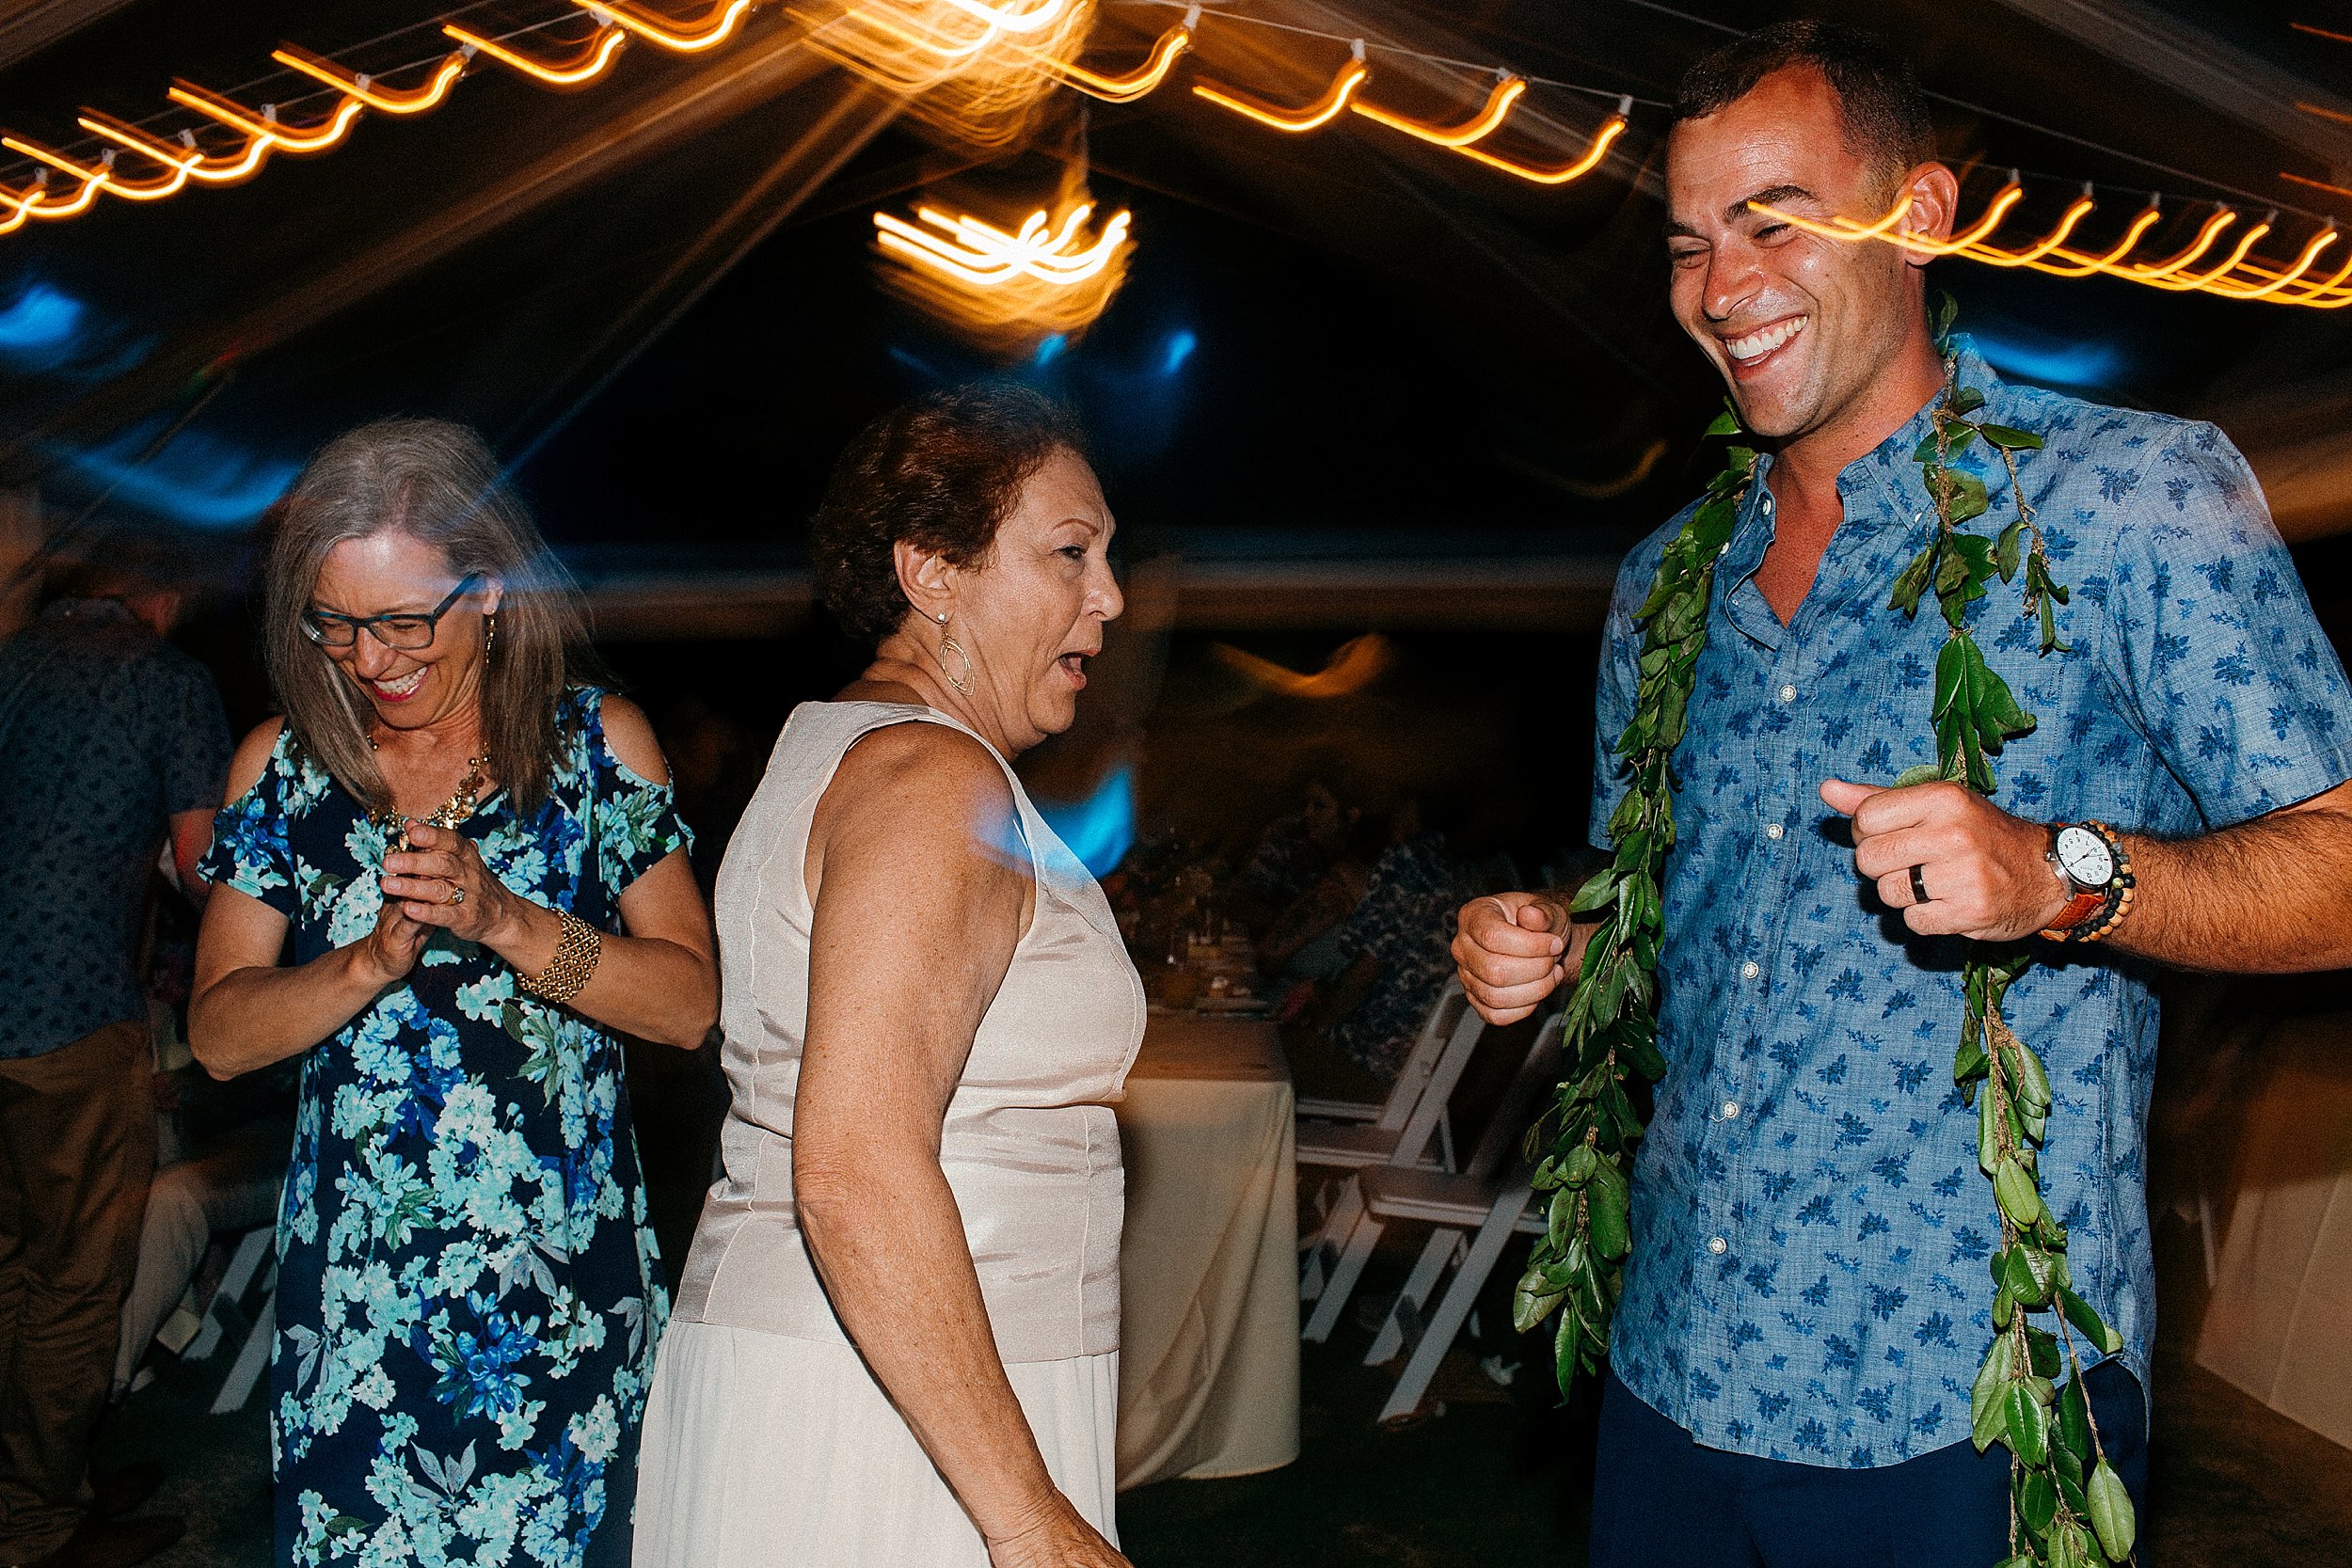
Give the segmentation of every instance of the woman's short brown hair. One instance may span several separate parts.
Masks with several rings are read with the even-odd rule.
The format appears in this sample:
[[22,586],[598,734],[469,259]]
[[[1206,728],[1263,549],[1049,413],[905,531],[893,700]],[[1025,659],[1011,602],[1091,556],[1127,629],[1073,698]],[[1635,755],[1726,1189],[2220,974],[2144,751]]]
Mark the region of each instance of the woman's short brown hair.
[[824,601],[850,638],[870,647],[898,628],[911,607],[898,580],[894,546],[903,539],[961,567],[982,563],[1026,482],[1058,451],[1086,456],[1083,435],[1067,408],[1028,388],[1005,384],[976,384],[928,393],[887,413],[862,430],[839,457],[811,528],[811,555]]

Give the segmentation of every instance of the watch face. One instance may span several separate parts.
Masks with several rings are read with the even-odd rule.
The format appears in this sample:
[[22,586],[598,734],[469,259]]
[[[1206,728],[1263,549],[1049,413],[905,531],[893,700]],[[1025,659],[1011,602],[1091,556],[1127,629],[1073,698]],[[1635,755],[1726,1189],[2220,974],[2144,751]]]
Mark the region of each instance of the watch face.
[[2057,837],[2056,851],[2061,868],[2074,882],[2086,889],[2105,887],[2114,877],[2113,856],[2106,840],[2095,832],[2076,825],[2060,829]]

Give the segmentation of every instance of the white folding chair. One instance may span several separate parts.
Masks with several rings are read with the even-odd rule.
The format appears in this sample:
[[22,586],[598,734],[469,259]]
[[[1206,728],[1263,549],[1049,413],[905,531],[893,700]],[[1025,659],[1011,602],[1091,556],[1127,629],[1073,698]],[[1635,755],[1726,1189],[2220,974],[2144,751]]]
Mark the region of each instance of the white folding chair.
[[[1438,1168],[1452,1169],[1452,1147],[1446,1106],[1486,1026],[1454,980],[1447,981],[1379,1118],[1365,1125],[1301,1124],[1296,1132],[1296,1164],[1350,1173],[1375,1164],[1434,1164]],[[1322,1294],[1325,1279],[1360,1212],[1353,1183],[1346,1183],[1334,1203],[1324,1194],[1322,1223],[1302,1239],[1301,1300],[1314,1301]]]
[[[244,1329],[237,1354],[211,1410],[218,1415],[241,1409],[266,1369],[275,1329],[276,1266],[274,1253],[275,1223],[253,1227],[242,1235],[196,1335],[182,1354],[183,1361],[199,1361],[213,1354],[234,1326]],[[248,1321],[240,1300],[260,1274],[263,1297]]]
[[[1366,1207],[1373,1183],[1363,1179],[1384,1171],[1414,1171],[1421,1167],[1436,1176],[1450,1176],[1454,1162],[1434,1164],[1415,1155],[1422,1151],[1402,1143],[1391,1159],[1352,1171],[1317,1241],[1317,1259],[1327,1279],[1316,1282],[1315,1309],[1301,1329],[1302,1339],[1320,1346],[1339,1325],[1339,1316],[1381,1236],[1381,1227]],[[1534,1054],[1547,1050],[1544,1041],[1557,1037],[1557,1023],[1548,1020],[1537,1029]],[[1451,1096],[1473,1052],[1467,1050],[1442,1091],[1433,1091],[1433,1096]],[[1484,1158],[1509,1109],[1507,1104],[1490,1124],[1477,1152]],[[1522,1059],[1508,1093],[1518,1093],[1518,1085],[1530,1071]]]
[[[1446,1104],[1485,1024],[1469,1004],[1457,979],[1449,979],[1438,997],[1386,1101],[1375,1108],[1345,1101],[1300,1101],[1295,1159],[1301,1164],[1349,1170],[1395,1160],[1401,1148],[1407,1163],[1422,1161],[1434,1137],[1441,1144],[1440,1164],[1450,1164],[1451,1137],[1445,1119]],[[1333,1125],[1312,1119],[1310,1107],[1327,1105],[1375,1112],[1359,1125]]]
[[[1365,1215],[1351,1248],[1367,1257],[1387,1221],[1408,1220],[1431,1224],[1433,1231],[1365,1358],[1365,1365],[1384,1364],[1404,1348],[1410,1355],[1377,1419],[1390,1420],[1416,1411],[1438,1365],[1468,1319],[1481,1290],[1513,1232],[1539,1235],[1548,1227],[1545,1212],[1535,1207],[1519,1142],[1536,1103],[1560,1075],[1561,1014],[1546,1022],[1463,1171],[1455,1173],[1386,1166],[1360,1173]],[[1448,1265],[1458,1258],[1459,1265],[1434,1312],[1425,1309]]]

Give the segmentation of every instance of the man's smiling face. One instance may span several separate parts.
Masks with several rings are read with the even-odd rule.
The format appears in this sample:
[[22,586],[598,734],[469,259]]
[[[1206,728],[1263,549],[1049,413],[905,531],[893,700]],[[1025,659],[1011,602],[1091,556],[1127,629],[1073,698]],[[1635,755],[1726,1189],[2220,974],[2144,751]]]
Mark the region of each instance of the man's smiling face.
[[1819,69],[1800,64],[1771,72],[1745,95],[1714,114],[1679,122],[1670,135],[1667,172],[1672,305],[1677,320],[1724,376],[1745,425],[1756,435],[1787,442],[1831,425],[1851,410],[1922,327],[1922,289],[1915,260],[1894,245],[1822,239],[1750,208],[1757,201],[1822,222],[1838,215],[1877,219],[1893,201],[1911,171],[1885,167],[1850,147],[1838,95]]

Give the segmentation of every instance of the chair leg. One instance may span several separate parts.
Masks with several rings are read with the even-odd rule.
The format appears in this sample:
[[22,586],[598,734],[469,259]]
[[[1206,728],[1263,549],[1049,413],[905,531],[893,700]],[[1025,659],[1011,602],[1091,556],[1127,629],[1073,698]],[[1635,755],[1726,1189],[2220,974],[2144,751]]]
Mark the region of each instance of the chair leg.
[[239,1242],[203,1319],[201,1328],[181,1357],[190,1362],[207,1358],[217,1349],[224,1333],[219,1313],[223,1306],[234,1307],[246,1291],[274,1240],[274,1227],[266,1226],[247,1231]]
[[253,1326],[211,1408],[213,1414],[227,1414],[242,1408],[268,1366],[275,1332],[275,1292],[262,1301]]
[[1422,1307],[1429,1301],[1448,1263],[1452,1260],[1462,1233],[1441,1226],[1432,1231],[1385,1323],[1364,1357],[1364,1366],[1375,1366],[1387,1362],[1402,1349],[1406,1317],[1420,1317]]
[[1307,1258],[1302,1264],[1300,1300],[1311,1302],[1319,1298],[1342,1248],[1364,1211],[1360,1182],[1351,1173],[1341,1185],[1341,1196],[1331,1206],[1310,1242]]
[[1478,1293],[1532,1198],[1532,1191],[1522,1185],[1498,1197],[1471,1243],[1466,1259],[1455,1275],[1377,1419],[1387,1421],[1416,1411],[1431,1379],[1467,1318]]
[[1327,1341],[1361,1275],[1384,1228],[1378,1220],[1366,1212],[1358,1220],[1310,1319],[1302,1332],[1302,1338],[1318,1344]]

